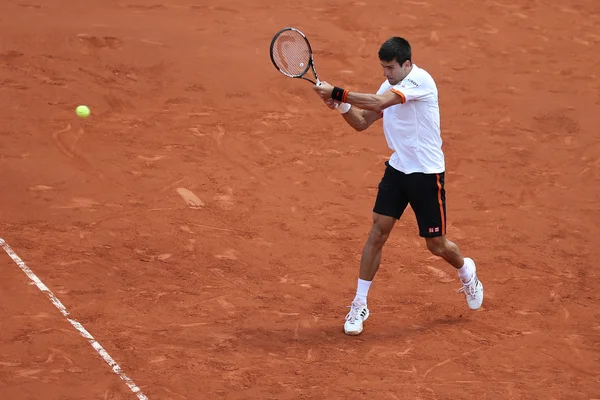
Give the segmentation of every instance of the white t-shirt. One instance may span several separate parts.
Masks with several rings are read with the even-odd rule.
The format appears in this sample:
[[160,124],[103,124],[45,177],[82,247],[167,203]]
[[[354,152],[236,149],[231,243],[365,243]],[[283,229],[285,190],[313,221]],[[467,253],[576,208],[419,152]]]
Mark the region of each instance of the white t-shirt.
[[385,137],[390,149],[394,151],[390,158],[389,163],[392,167],[407,174],[417,172],[428,173],[440,173],[445,171],[445,164],[440,127],[440,116],[438,98],[438,92],[435,82],[429,73],[413,64],[411,72],[397,85],[393,86],[386,80],[376,94],[382,94],[390,90],[402,97],[402,103],[386,108],[383,112],[383,128]]

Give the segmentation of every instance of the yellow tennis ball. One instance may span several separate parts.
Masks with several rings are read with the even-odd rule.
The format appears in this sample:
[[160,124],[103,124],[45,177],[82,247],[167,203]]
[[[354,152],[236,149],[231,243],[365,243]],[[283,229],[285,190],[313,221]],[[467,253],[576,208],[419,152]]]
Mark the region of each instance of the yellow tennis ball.
[[81,105],[76,108],[76,113],[79,117],[84,118],[85,118],[89,117],[91,113],[90,109],[86,106],[85,105]]

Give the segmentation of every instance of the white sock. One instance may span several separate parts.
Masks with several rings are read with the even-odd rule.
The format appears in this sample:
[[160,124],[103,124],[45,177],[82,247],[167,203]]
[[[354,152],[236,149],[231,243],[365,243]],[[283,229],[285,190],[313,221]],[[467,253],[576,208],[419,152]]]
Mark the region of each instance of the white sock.
[[355,297],[355,301],[366,304],[367,302],[368,291],[369,291],[372,281],[369,281],[363,280],[359,278],[358,281],[356,295]]
[[463,267],[457,270],[460,280],[464,283],[468,283],[473,277],[474,273],[472,265],[471,261],[470,263],[467,258],[465,258]]

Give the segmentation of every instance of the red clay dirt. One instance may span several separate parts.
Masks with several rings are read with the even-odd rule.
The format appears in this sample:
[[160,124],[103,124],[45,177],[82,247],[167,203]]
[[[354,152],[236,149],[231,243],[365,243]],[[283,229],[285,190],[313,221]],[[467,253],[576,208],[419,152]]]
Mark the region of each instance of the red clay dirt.
[[[600,399],[600,300],[595,238],[599,237],[600,165],[599,117],[600,5],[597,1],[522,1],[320,2],[223,1],[212,5],[195,0],[144,1],[140,0],[7,0],[0,3],[0,186],[0,235],[98,341],[150,399]],[[384,251],[382,266],[370,293],[371,316],[359,338],[343,335],[343,319],[355,288],[360,253],[370,227],[372,205],[388,152],[379,122],[365,133],[356,133],[318,99],[307,82],[283,77],[270,63],[268,49],[273,33],[285,26],[297,26],[310,37],[320,78],[357,91],[374,92],[384,79],[376,55],[381,42],[395,34],[412,42],[415,63],[431,72],[439,85],[444,145],[447,158],[448,235],[475,261],[487,294],[481,311],[467,309],[455,271],[426,251],[410,211],[400,220]],[[0,399],[135,399],[131,391],[4,252],[0,259]],[[90,105],[92,117],[81,121],[73,112],[78,104]],[[187,204],[180,189],[192,191],[201,202]]]

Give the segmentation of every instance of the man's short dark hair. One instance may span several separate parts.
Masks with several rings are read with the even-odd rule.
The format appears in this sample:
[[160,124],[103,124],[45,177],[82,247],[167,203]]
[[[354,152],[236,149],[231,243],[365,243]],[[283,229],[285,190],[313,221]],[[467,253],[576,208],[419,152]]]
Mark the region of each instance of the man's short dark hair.
[[401,66],[407,60],[412,62],[412,56],[411,47],[408,41],[401,37],[392,37],[383,43],[378,53],[380,61],[390,62],[396,60]]

